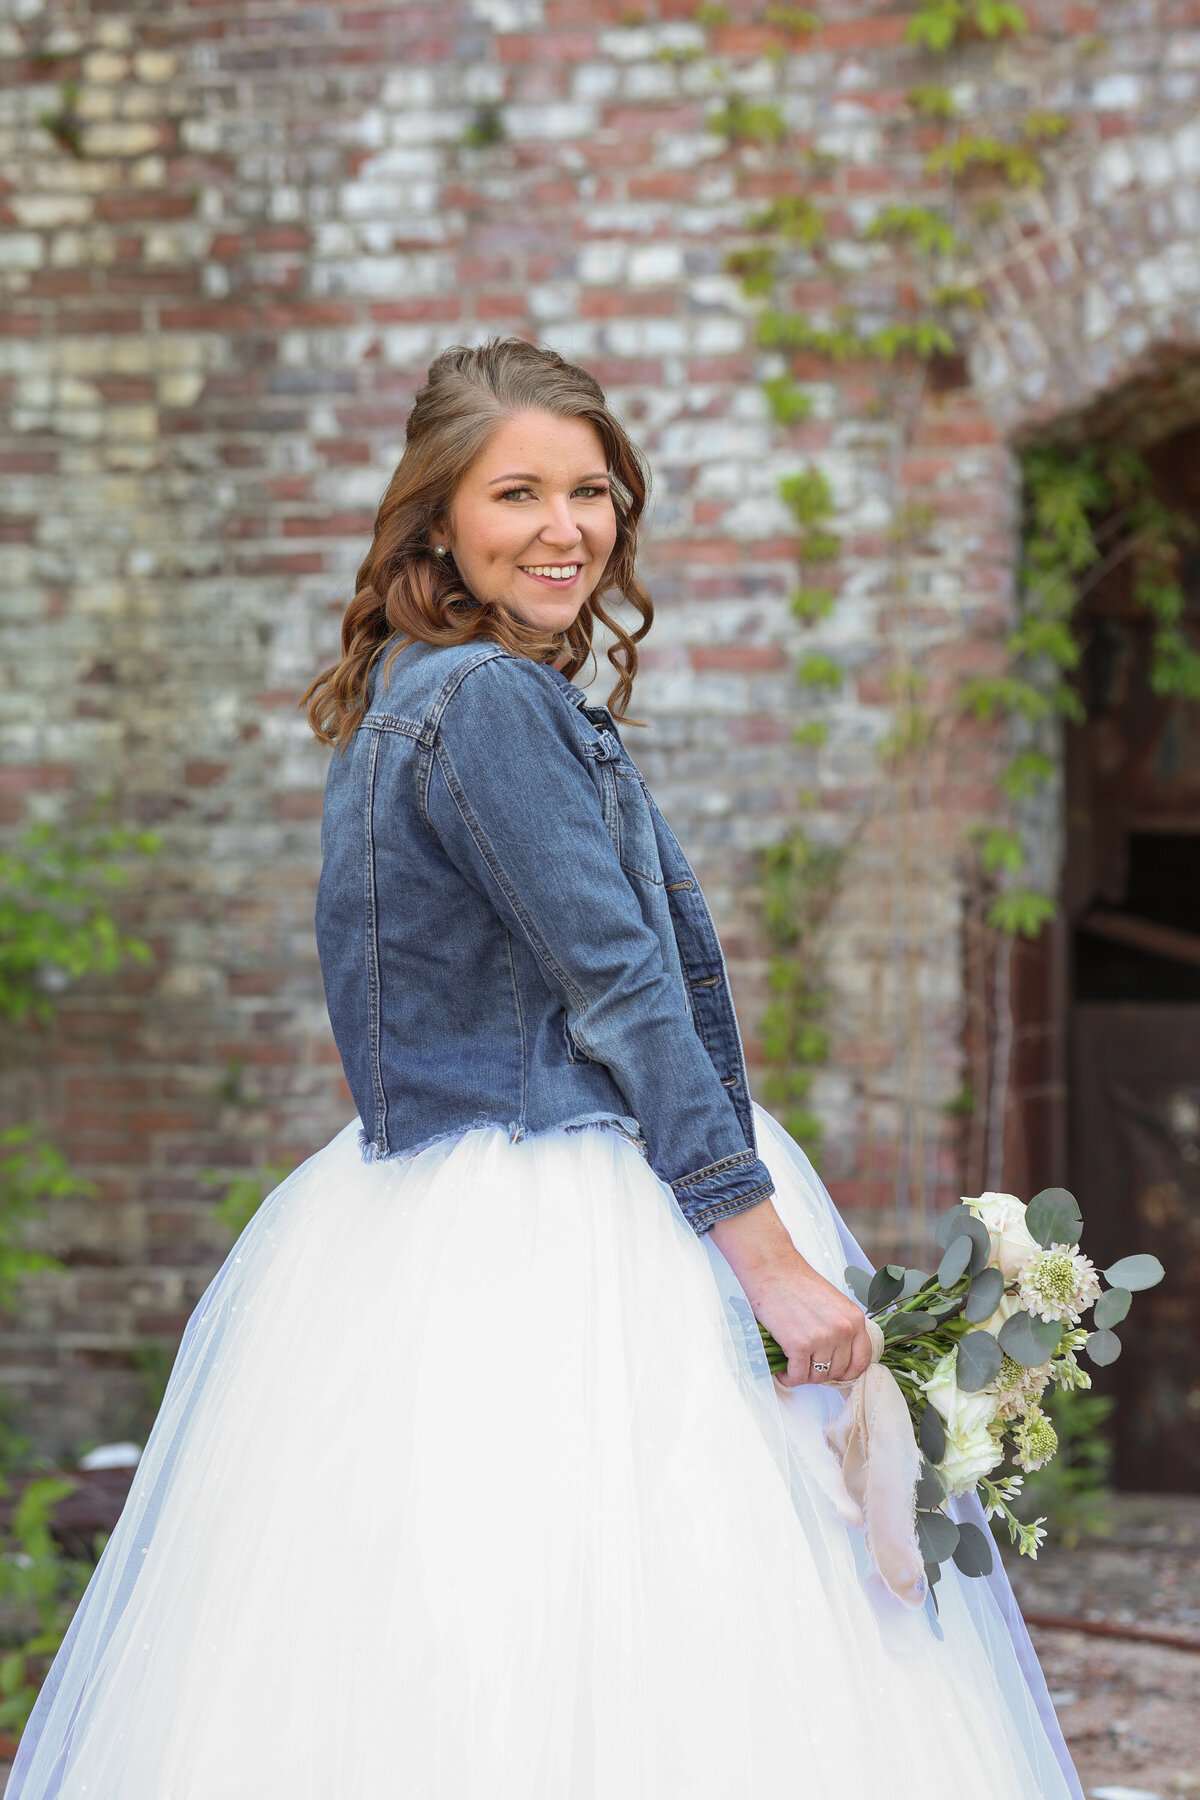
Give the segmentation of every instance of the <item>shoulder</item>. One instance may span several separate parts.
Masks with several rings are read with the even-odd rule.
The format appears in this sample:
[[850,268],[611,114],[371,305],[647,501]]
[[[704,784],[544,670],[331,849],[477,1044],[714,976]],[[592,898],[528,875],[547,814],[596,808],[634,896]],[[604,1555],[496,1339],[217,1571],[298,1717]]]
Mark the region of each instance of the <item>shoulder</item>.
[[584,736],[594,733],[569,700],[570,687],[553,670],[524,657],[491,646],[491,654],[477,656],[449,672],[439,691],[428,722],[437,737],[454,740],[477,735],[510,741],[553,740],[579,752]]
[[442,647],[415,642],[397,651],[384,651],[373,677],[369,713],[375,717],[406,721],[421,728],[423,736],[436,736],[446,724],[500,706],[518,714],[543,715],[562,726],[576,711],[567,697],[573,690],[557,673],[488,641]]

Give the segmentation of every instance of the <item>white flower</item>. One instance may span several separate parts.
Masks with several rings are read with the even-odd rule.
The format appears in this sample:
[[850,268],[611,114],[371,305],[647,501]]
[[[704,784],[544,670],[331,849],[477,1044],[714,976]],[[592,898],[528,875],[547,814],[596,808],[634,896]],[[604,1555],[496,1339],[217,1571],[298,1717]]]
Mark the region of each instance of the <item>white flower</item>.
[[1086,1329],[1066,1332],[1050,1365],[1051,1379],[1064,1390],[1089,1389],[1092,1384],[1090,1374],[1080,1366],[1075,1353],[1086,1341],[1089,1334]]
[[943,1420],[947,1451],[936,1467],[950,1496],[972,1491],[980,1479],[988,1474],[1003,1459],[1003,1446],[989,1428],[996,1417],[998,1406],[997,1394],[987,1391],[968,1393],[958,1388],[955,1377],[956,1349],[943,1356],[929,1378],[922,1386],[931,1404]]
[[1012,1421],[1025,1413],[1040,1400],[1053,1373],[1050,1361],[1035,1368],[1026,1368],[1005,1354],[995,1385],[998,1399],[998,1418],[1006,1422]]
[[988,1475],[1004,1457],[1003,1444],[986,1428],[963,1430],[946,1428],[946,1453],[936,1468],[950,1497],[972,1492],[981,1478]]
[[1076,1325],[1083,1313],[1100,1295],[1100,1284],[1091,1261],[1078,1250],[1066,1244],[1054,1244],[1029,1260],[1021,1271],[1018,1291],[1021,1304],[1031,1313],[1049,1322],[1064,1320]]
[[1025,1223],[1026,1207],[1016,1196],[991,1192],[987,1192],[977,1198],[963,1197],[963,1202],[988,1229],[991,1240],[991,1263],[1000,1269],[1007,1283],[1017,1278],[1024,1264],[1041,1249]]
[[1054,1426],[1038,1405],[1033,1405],[1018,1421],[1013,1432],[1017,1465],[1031,1473],[1051,1460],[1058,1450],[1058,1437]]

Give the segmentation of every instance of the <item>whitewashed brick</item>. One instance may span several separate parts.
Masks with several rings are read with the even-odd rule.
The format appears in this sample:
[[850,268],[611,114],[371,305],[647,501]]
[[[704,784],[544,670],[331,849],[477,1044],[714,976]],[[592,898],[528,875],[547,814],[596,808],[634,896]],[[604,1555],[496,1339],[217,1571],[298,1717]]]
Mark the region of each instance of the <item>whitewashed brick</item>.
[[12,270],[32,270],[40,267],[45,259],[45,240],[35,232],[0,231],[0,267]]
[[509,105],[502,109],[502,117],[507,135],[512,138],[564,140],[588,137],[598,129],[595,108],[587,104],[551,102],[541,106]]
[[627,261],[628,279],[633,286],[660,285],[679,281],[684,275],[683,253],[679,246],[674,244],[654,244],[630,248]]

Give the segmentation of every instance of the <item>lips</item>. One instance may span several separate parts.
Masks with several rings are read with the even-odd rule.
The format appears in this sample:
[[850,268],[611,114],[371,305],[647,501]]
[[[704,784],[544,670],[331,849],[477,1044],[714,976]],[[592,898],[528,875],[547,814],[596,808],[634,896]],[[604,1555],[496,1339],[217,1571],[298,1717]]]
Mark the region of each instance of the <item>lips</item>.
[[551,586],[569,586],[579,575],[582,565],[574,562],[558,565],[550,564],[521,566],[521,571],[532,579]]

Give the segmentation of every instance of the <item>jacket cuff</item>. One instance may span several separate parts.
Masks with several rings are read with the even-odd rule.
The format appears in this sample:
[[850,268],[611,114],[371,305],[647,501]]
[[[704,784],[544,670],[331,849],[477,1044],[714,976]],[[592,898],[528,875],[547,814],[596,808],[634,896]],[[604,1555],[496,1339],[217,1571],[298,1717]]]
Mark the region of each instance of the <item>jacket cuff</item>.
[[772,1179],[764,1163],[750,1149],[671,1182],[671,1186],[684,1217],[697,1235],[703,1235],[719,1220],[750,1208],[771,1197],[775,1191]]

